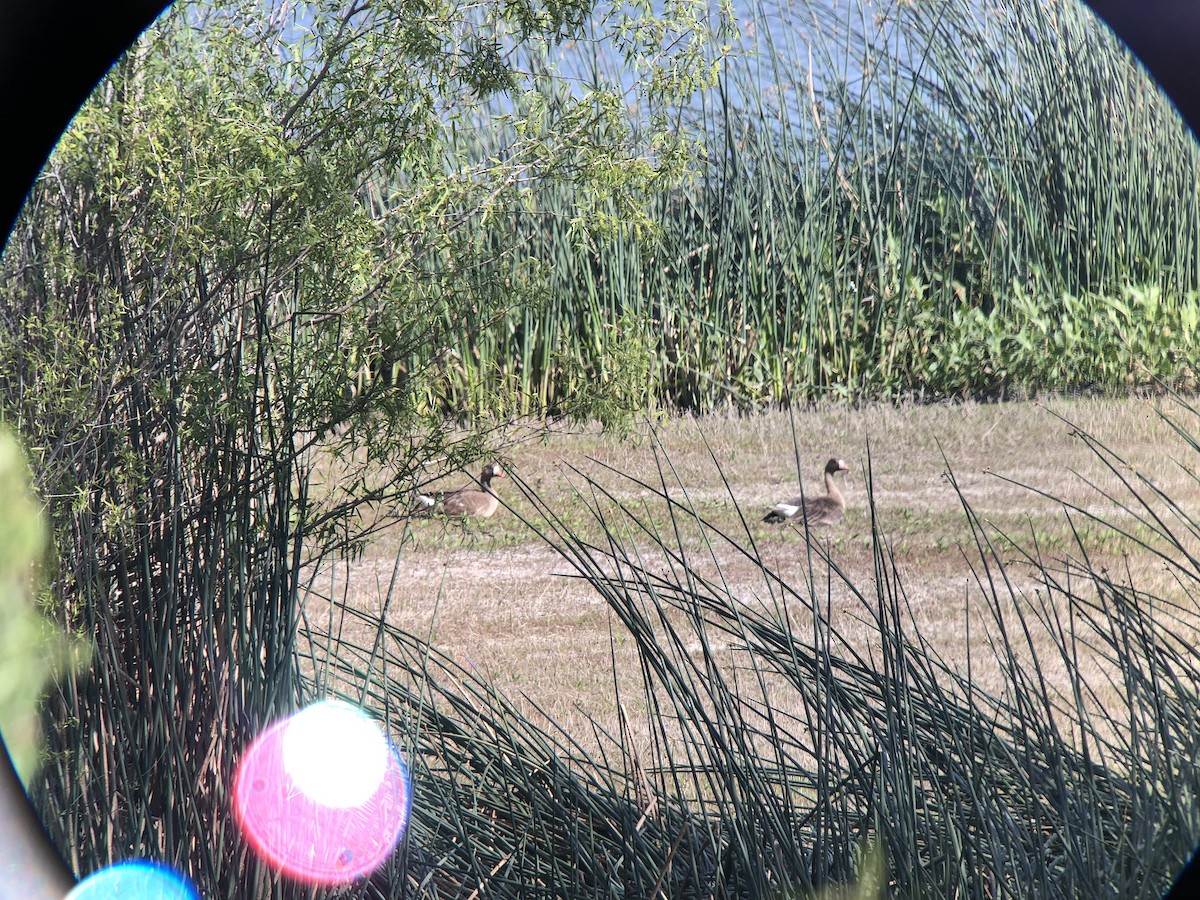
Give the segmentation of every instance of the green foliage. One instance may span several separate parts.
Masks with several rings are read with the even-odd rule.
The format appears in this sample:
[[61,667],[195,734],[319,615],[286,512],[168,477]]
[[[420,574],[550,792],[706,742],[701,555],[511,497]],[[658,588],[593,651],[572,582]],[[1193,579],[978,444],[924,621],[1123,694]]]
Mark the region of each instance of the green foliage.
[[626,315],[616,323],[605,325],[596,336],[600,345],[593,348],[595,362],[586,367],[574,356],[567,354],[560,356],[561,377],[567,386],[563,391],[563,407],[566,414],[585,421],[595,421],[605,428],[628,434],[634,425],[633,412],[651,409],[654,401],[651,391],[652,350],[645,326]]
[[[452,470],[479,448],[469,440],[456,447],[438,421],[442,415],[506,417],[543,411],[547,391],[517,379],[505,355],[481,353],[472,335],[489,333],[506,345],[514,315],[536,322],[536,297],[547,294],[545,270],[511,246],[498,246],[483,225],[537,185],[567,185],[577,202],[568,227],[576,236],[644,231],[643,192],[680,176],[688,130],[629,119],[629,102],[677,102],[713,77],[703,5],[683,1],[647,23],[634,8],[592,25],[589,4],[411,9],[382,3],[348,10],[331,3],[284,7],[264,24],[260,5],[178,6],[117,66],[65,135],[10,247],[3,296],[4,330],[0,374],[8,387],[5,412],[33,447],[43,491],[120,515],[158,476],[142,448],[178,440],[189,458],[203,458],[221,433],[238,445],[256,428],[271,453],[290,459],[318,445],[359,468],[346,477],[360,483],[361,497],[320,512],[322,522],[349,521],[361,504],[401,496],[434,460]],[[631,88],[602,78],[581,91],[549,69],[524,82],[518,61],[540,58],[584,28],[612,28],[614,44],[639,78]],[[481,162],[463,155],[455,137],[470,109],[500,94],[509,105],[502,127],[515,137],[507,152]],[[598,404],[641,403],[622,362],[596,382],[613,388]],[[383,460],[393,469],[386,481],[369,481]],[[57,503],[50,512],[63,525],[71,513]],[[134,420],[123,398],[141,410]]]
[[[301,573],[307,563],[354,553],[407,502],[415,485],[472,463],[489,448],[488,422],[466,432],[447,421],[446,386],[464,389],[470,412],[485,411],[496,422],[538,399],[473,375],[456,384],[466,354],[454,355],[460,330],[502,328],[505,315],[546,290],[543,270],[474,228],[519,201],[531,181],[570,185],[581,201],[569,220],[576,236],[646,230],[634,217],[642,192],[680,176],[687,130],[630,121],[630,107],[708,83],[707,32],[694,31],[702,6],[680,2],[674,15],[646,25],[633,7],[608,20],[590,4],[318,3],[176,3],[106,77],[56,149],[7,246],[0,292],[0,413],[31,450],[36,490],[46,505],[55,551],[47,572],[49,614],[93,641],[94,671],[67,677],[50,702],[49,762],[32,788],[46,820],[78,871],[142,852],[181,866],[202,883],[246,896],[245,848],[226,826],[228,773],[248,734],[299,701],[295,641]],[[616,29],[638,80],[631,89],[610,81],[576,93],[562,74],[521,68],[587,28]],[[511,113],[512,151],[483,161],[463,156],[455,136],[473,107],[518,97],[534,115]],[[612,379],[614,394],[634,383],[626,365]]]
[[[1077,1],[842,4],[779,1],[752,5],[738,35],[714,26],[714,39],[733,47],[714,87],[671,113],[705,139],[704,161],[690,179],[646,197],[652,226],[579,250],[577,236],[559,225],[581,202],[575,191],[532,184],[522,204],[489,221],[498,245],[520,247],[547,264],[552,284],[543,322],[510,345],[487,335],[464,335],[463,358],[477,351],[557,406],[565,387],[549,372],[569,357],[575,370],[599,373],[595,349],[606,329],[627,317],[644,323],[655,359],[651,394],[656,406],[698,410],[824,397],[994,396],[1068,390],[1124,391],[1161,381],[1185,388],[1194,383],[1195,347],[1187,329],[1200,285],[1200,201],[1196,189],[1200,149],[1171,106],[1121,43]],[[466,152],[483,159],[508,142],[495,116],[476,121]],[[588,72],[619,68],[602,47],[591,45],[577,64]],[[478,386],[494,377],[482,368]]]
[[70,640],[47,619],[34,603],[40,566],[46,543],[46,527],[29,492],[29,478],[24,456],[9,430],[0,428],[0,619],[4,624],[0,632],[0,731],[19,777],[28,782],[36,772],[41,744],[38,709],[49,680],[79,662]]
[[963,396],[998,396],[1009,390],[1067,391],[1084,389],[1113,392],[1171,383],[1190,388],[1196,385],[1200,373],[1196,331],[1190,325],[1200,310],[1194,293],[1172,304],[1160,303],[1157,289],[1126,288],[1121,298],[1093,294],[1050,296],[1029,294],[1015,285],[1003,313],[997,307],[987,314],[965,303],[952,310],[948,318],[916,296],[913,330],[904,337],[918,344],[910,349],[909,369],[922,384],[937,385],[939,393]]

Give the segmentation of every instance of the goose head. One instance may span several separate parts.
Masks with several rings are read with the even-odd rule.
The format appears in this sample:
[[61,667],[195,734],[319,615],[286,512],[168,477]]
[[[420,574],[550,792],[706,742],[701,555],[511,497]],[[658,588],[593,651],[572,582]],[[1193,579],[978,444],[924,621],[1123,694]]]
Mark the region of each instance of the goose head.
[[839,458],[831,458],[827,463],[824,470],[827,475],[832,475],[838,472],[844,472],[850,469],[844,460]]

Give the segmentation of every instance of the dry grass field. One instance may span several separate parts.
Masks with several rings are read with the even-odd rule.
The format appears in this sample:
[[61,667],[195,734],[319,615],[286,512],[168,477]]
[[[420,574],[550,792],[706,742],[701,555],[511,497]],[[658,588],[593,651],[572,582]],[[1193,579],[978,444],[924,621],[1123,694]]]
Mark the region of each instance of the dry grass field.
[[[516,486],[521,480],[576,533],[597,542],[604,534],[590,511],[596,504],[586,475],[663,532],[672,528],[664,504],[638,482],[662,485],[721,531],[748,545],[786,582],[828,609],[830,630],[868,659],[879,636],[868,609],[848,584],[872,601],[876,574],[866,472],[869,459],[877,527],[889,547],[916,629],[951,666],[965,672],[971,647],[971,678],[983,689],[1002,689],[993,664],[987,665],[985,622],[969,611],[979,606],[979,555],[961,499],[977,513],[1016,587],[1017,603],[1036,604],[1043,595],[1016,547],[1037,548],[1047,561],[1080,555],[1062,504],[1037,493],[1043,492],[1112,522],[1128,523],[1135,537],[1147,533],[1114,499],[1131,500],[1119,480],[1076,432],[1088,433],[1123,460],[1125,478],[1144,477],[1187,511],[1200,511],[1195,453],[1159,414],[1160,409],[1195,431],[1193,414],[1168,399],[1065,399],[1037,403],[840,406],[793,412],[667,419],[625,440],[593,430],[554,431],[548,438],[525,439],[516,431],[500,459],[517,478],[495,483],[505,505],[492,520],[467,527],[433,518],[395,523],[358,559],[335,572],[334,593],[360,609],[379,615],[395,577],[385,616],[492,682],[536,718],[536,708],[586,743],[594,720],[616,730],[619,700],[636,732],[645,703],[630,640],[597,592],[522,520],[539,521],[534,505]],[[813,535],[847,578],[831,577],[819,554],[809,554],[803,530],[760,521],[771,503],[797,494],[797,455],[806,491],[819,491],[822,465],[832,454],[846,458],[847,515],[840,525]],[[1182,596],[1165,565],[1137,542],[1074,512],[1073,521],[1094,564],[1107,566],[1144,591],[1177,600],[1185,606],[1180,639],[1192,640],[1197,598]],[[759,567],[722,540],[707,543],[694,527],[679,536],[694,569],[724,582],[740,603],[780,611]],[[1062,676],[1065,663],[1048,649],[1040,665],[1051,683]],[[631,536],[629,544],[659,554],[645,568],[671,567],[654,542]],[[329,606],[315,596],[308,603],[311,622],[328,622]],[[334,624],[348,640],[370,641],[348,620]],[[1074,664],[1100,674],[1101,665],[1084,654]],[[813,617],[796,614],[793,627],[810,631]],[[322,595],[331,583],[323,576],[315,584]]]

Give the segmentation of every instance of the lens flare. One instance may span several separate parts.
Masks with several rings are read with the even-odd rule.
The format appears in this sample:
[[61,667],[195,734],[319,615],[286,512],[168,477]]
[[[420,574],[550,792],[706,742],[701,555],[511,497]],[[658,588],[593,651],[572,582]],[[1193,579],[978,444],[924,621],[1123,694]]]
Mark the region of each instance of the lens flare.
[[145,862],[125,862],[108,867],[93,874],[76,885],[67,895],[66,900],[157,900],[196,900],[197,894],[184,879],[164,866]]
[[298,713],[282,732],[282,757],[285,770],[300,790],[315,802],[331,807],[344,809],[363,805],[375,792],[385,776],[390,750],[386,739],[377,725],[355,708],[343,703],[329,702],[316,705]]
[[410,808],[408,773],[400,757],[377,723],[357,708],[341,702],[325,700],[271,726],[251,744],[238,767],[233,788],[235,812],[242,829],[258,852],[272,865],[291,876],[314,884],[347,883],[376,869],[393,850],[407,824]]

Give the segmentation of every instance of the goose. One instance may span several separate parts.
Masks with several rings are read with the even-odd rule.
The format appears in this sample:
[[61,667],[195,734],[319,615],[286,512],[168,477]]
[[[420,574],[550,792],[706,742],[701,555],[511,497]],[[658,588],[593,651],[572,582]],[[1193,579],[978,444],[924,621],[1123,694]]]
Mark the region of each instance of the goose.
[[812,496],[798,497],[779,503],[772,507],[762,521],[770,523],[782,522],[798,517],[810,527],[835,525],[843,518],[845,510],[845,501],[834,479],[835,473],[848,471],[848,465],[841,459],[831,457],[824,469],[824,477],[826,492],[824,496]]
[[451,491],[426,494],[417,493],[417,513],[432,514],[438,507],[445,516],[465,518],[488,518],[495,513],[499,505],[499,501],[491,486],[492,479],[504,477],[504,472],[500,464],[492,462],[485,466],[479,479],[479,486],[464,487]]

